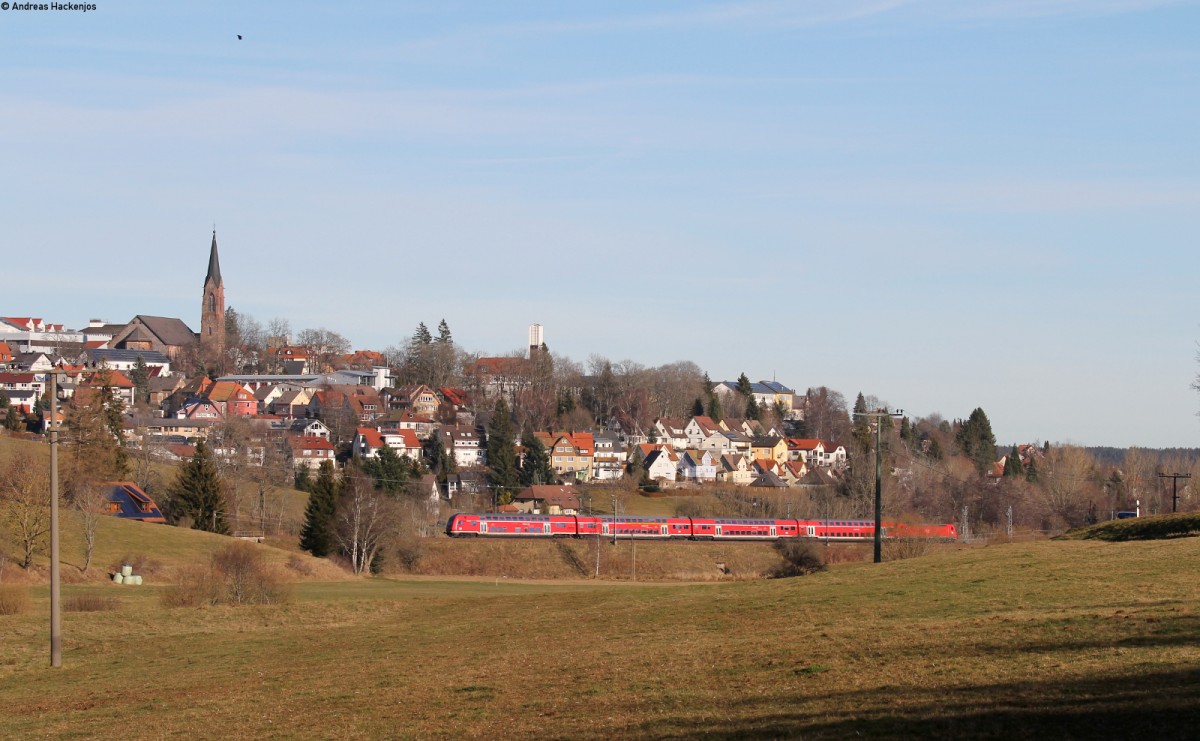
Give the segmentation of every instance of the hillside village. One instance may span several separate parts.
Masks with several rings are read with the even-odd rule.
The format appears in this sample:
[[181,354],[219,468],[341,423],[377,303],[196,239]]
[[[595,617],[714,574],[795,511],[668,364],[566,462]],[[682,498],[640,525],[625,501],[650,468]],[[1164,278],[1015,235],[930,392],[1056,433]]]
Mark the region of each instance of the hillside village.
[[[462,363],[457,385],[434,386],[423,382],[403,383],[383,352],[370,350],[340,353],[275,336],[259,351],[225,340],[229,328],[215,231],[203,291],[201,329],[196,333],[182,319],[141,314],[120,325],[96,319],[78,331],[38,317],[0,316],[0,387],[6,402],[0,411],[9,429],[46,432],[50,373],[57,373],[58,399],[64,410],[87,401],[102,389],[122,404],[125,445],[166,461],[188,460],[201,438],[220,456],[251,456],[260,466],[275,451],[290,471],[301,476],[316,471],[321,462],[375,459],[383,448],[431,469],[430,450],[441,447],[453,462],[437,476],[438,497],[489,490],[486,431],[497,399],[513,407],[539,383],[538,373],[552,362],[537,324],[531,327],[528,353],[522,356],[474,357]],[[529,430],[547,451],[554,480],[539,483],[561,485],[629,479],[659,487],[719,483],[753,487],[785,487],[837,474],[847,466],[847,449],[838,441],[789,435],[803,418],[806,398],[778,381],[750,382],[747,400],[744,380],[711,384],[711,397],[729,410],[749,403],[772,413],[757,419],[703,415],[657,417],[640,422],[614,406],[607,418],[564,430],[552,426]],[[232,423],[239,425],[239,445],[224,440]],[[518,499],[512,506],[529,508],[538,503]],[[216,372],[231,366],[258,372]],[[569,389],[576,403],[586,389]],[[517,438],[519,456],[528,442]]]
[[[94,320],[78,331],[38,317],[0,316],[0,417],[8,430],[42,434],[50,428],[49,379],[56,374],[60,423],[100,400],[121,414],[110,430],[140,462],[191,462],[201,441],[225,468],[253,468],[283,484],[307,488],[327,461],[336,468],[405,464],[399,475],[423,497],[472,508],[575,513],[585,506],[576,484],[611,484],[651,491],[727,486],[805,492],[838,487],[849,510],[861,507],[872,485],[867,465],[854,472],[850,460],[873,446],[866,418],[851,416],[844,397],[822,386],[802,393],[776,380],[710,380],[694,364],[680,363],[655,369],[591,358],[587,370],[548,351],[542,325],[529,326],[527,348],[501,356],[478,356],[458,349],[444,320],[433,335],[422,322],[404,347],[352,351],[346,339],[325,329],[294,332],[278,319],[266,330],[226,306],[215,231],[201,293],[201,324],[198,333],[178,318],[139,314],[123,324]],[[1024,443],[1001,455],[981,409],[952,425],[936,416],[911,423],[907,417],[887,433],[921,459],[889,457],[889,477],[906,489],[904,508],[943,518],[957,517],[965,502],[995,527],[1004,517],[987,499],[996,498],[959,476],[929,478],[924,461],[941,461],[944,448],[974,465],[981,479],[1035,481],[1048,448]],[[1070,522],[1095,517],[1107,491],[1111,513],[1118,508],[1112,482],[1088,468],[1089,488],[1059,502],[1018,493],[1032,503],[1026,509],[1030,523]],[[499,415],[512,430],[503,434],[507,461],[488,460]],[[861,393],[854,410],[868,409]]]

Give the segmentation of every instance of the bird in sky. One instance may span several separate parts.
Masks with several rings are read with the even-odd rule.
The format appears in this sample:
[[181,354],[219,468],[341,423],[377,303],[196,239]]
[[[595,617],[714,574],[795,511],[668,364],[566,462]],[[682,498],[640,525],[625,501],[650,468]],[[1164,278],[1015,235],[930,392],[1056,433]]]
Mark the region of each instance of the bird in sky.
[[240,34],[238,34],[237,37],[238,40],[242,40],[243,38],[244,37]]

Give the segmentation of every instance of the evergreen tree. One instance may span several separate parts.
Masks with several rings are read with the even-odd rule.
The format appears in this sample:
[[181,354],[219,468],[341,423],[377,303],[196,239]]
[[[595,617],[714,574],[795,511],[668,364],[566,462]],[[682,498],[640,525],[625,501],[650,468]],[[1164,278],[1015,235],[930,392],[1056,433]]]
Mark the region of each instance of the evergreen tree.
[[698,416],[704,416],[705,410],[703,402],[700,398],[695,398],[691,411],[691,416],[695,417]]
[[438,335],[435,341],[442,344],[448,344],[453,342],[451,332],[445,319],[443,317],[438,326]]
[[300,491],[309,492],[312,482],[308,466],[302,466],[294,473],[294,488]]
[[204,440],[200,439],[196,444],[192,460],[180,468],[176,479],[171,488],[170,495],[173,506],[173,519],[190,518],[194,529],[224,534],[229,534],[220,474],[210,450]]
[[752,398],[752,384],[747,376],[744,372],[738,377],[737,384],[738,392],[747,398]]
[[1036,458],[1031,457],[1028,465],[1025,470],[1025,477],[1028,482],[1035,483],[1037,482],[1039,477],[1038,474],[1036,462]]
[[902,418],[900,427],[899,436],[903,442],[910,444],[914,441],[914,431],[906,415]]
[[376,457],[367,459],[362,464],[363,471],[373,478],[376,488],[393,494],[402,490],[403,486],[410,480],[413,474],[411,462],[405,457],[399,456],[394,449],[385,445],[379,452]]
[[109,480],[125,478],[128,474],[128,457],[124,448],[124,405],[113,389],[111,371],[103,363],[90,382],[78,391],[67,410],[65,424],[74,441],[70,451],[76,471],[90,480]]
[[962,454],[972,460],[981,473],[987,470],[997,459],[995,440],[988,418],[981,408],[976,408],[961,426],[955,440]]
[[1023,477],[1025,474],[1025,469],[1020,456],[1017,446],[1014,444],[1009,455],[1006,460],[1004,470],[1004,477]]
[[0,389],[0,409],[8,409],[12,401],[8,395],[4,390]]
[[499,498],[515,493],[519,487],[519,477],[516,462],[515,439],[513,425],[508,406],[504,399],[500,398],[496,403],[487,436],[487,460],[492,472],[492,483]]
[[748,396],[746,408],[746,418],[753,420],[761,420],[761,411],[757,401],[753,395]]
[[720,396],[713,392],[710,396],[707,412],[709,417],[715,422],[719,423],[722,418],[722,413],[720,400]]
[[853,407],[852,424],[853,422],[853,435],[862,450],[866,450],[870,448],[872,435],[870,426],[872,419],[864,415],[868,410],[863,392],[859,392]]
[[423,448],[430,470],[438,476],[439,481],[444,482],[448,474],[454,473],[456,469],[456,462],[452,454],[447,451],[440,434],[434,434],[424,443]]
[[317,557],[325,557],[333,551],[335,543],[333,530],[336,505],[340,492],[340,486],[332,462],[325,460],[320,463],[317,477],[312,486],[305,512],[305,521],[301,531],[300,547]]
[[25,416],[23,412],[15,407],[9,406],[5,420],[5,429],[12,431],[20,431],[24,426],[24,422]]
[[932,437],[929,450],[929,456],[933,459],[939,461],[943,459],[944,455],[941,445],[937,437]]
[[555,483],[556,477],[551,467],[550,458],[546,448],[542,442],[533,432],[531,427],[527,426],[522,435],[522,443],[526,453],[519,468],[519,475],[520,483],[524,486]]
[[421,345],[428,345],[432,343],[432,335],[424,323],[425,322],[420,322],[414,333],[414,340]]
[[147,403],[149,399],[149,369],[143,357],[140,354],[136,357],[134,365],[130,371],[129,376],[134,385],[134,399],[135,403]]

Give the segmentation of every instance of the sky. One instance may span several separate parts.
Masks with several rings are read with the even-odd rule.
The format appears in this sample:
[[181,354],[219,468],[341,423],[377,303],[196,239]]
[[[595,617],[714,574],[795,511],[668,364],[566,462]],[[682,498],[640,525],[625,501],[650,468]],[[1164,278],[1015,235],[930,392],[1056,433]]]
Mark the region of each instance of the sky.
[[500,355],[524,346],[528,324],[542,323],[550,350],[584,363],[591,354],[648,365],[693,360],[714,379],[777,379],[798,390],[825,385],[853,398],[861,390],[911,414],[962,418],[983,407],[1001,444],[1040,441],[1119,446],[1200,447],[1200,396],[1196,392],[1200,259],[1200,3],[1163,0],[841,0],[719,2],[401,2],[173,3],[96,0],[91,10],[0,10],[0,312],[82,327],[93,317],[121,323],[138,314],[180,317],[196,330],[212,228],[217,230],[227,305],[260,320],[337,330],[359,348],[383,349],[444,318],[466,350]]

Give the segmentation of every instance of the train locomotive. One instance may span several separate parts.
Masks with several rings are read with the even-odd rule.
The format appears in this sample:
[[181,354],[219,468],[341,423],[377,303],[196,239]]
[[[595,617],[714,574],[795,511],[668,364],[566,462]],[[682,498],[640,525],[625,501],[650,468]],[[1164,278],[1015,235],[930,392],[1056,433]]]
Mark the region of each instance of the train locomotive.
[[[793,538],[801,538],[849,542],[874,540],[875,525],[873,520],[820,520],[573,515],[546,515],[483,513],[456,513],[447,520],[446,532],[449,537],[535,538],[602,537],[625,539],[752,541],[770,541]],[[957,531],[953,524],[931,525],[912,525],[896,522],[882,522],[883,539],[910,538],[957,540]]]

